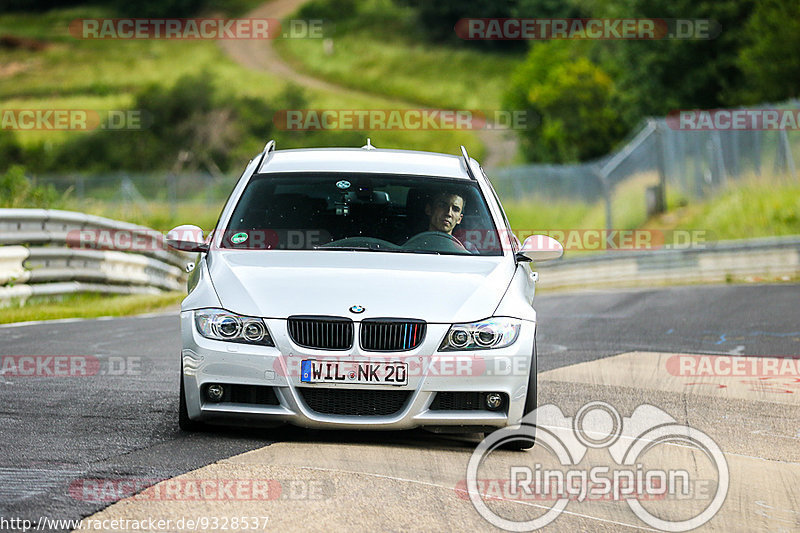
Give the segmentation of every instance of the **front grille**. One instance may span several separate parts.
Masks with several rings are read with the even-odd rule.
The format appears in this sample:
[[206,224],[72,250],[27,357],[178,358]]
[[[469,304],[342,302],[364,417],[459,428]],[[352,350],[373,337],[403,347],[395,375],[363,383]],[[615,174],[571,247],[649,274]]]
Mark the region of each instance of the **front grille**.
[[[487,410],[485,402],[486,393],[466,391],[464,392],[449,392],[438,392],[430,406],[430,410]],[[503,407],[500,409],[503,410],[507,404],[507,399],[504,394]]]
[[310,409],[320,414],[364,416],[384,416],[394,414],[401,410],[408,399],[411,391],[403,390],[366,390],[322,388],[299,388],[300,393]]
[[[224,394],[221,403],[234,403],[260,405],[280,405],[273,387],[235,384],[223,384]],[[203,398],[206,398],[206,390],[210,384],[206,384],[203,389]]]
[[360,334],[360,342],[363,349],[374,351],[405,351],[414,349],[420,345],[424,339],[426,328],[425,322],[396,319],[377,319],[373,320],[366,320],[361,323]]
[[331,350],[346,350],[351,348],[353,343],[354,331],[353,323],[350,319],[334,317],[289,317],[288,322],[288,331],[291,338],[296,344],[303,347]]

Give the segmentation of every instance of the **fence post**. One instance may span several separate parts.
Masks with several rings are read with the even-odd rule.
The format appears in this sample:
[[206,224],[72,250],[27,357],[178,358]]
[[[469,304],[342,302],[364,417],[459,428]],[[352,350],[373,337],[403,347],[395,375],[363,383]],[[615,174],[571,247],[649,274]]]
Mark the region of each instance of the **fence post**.
[[654,214],[660,213],[666,211],[666,173],[664,155],[664,149],[663,134],[660,122],[651,118],[654,127],[656,154],[657,170],[659,179],[659,183],[654,204]]
[[613,225],[612,214],[611,197],[612,191],[609,183],[608,182],[607,176],[603,175],[602,170],[593,164],[591,168],[594,175],[597,177],[601,184],[603,192],[605,211],[605,220],[606,230],[612,230]]
[[755,130],[752,132],[753,138],[754,150],[753,157],[754,171],[757,177],[761,177],[761,131],[759,130]]
[[714,158],[714,162],[719,178],[719,183],[724,186],[727,185],[727,172],[725,164],[722,144],[720,134],[718,130],[714,130],[712,133],[712,157]]
[[780,129],[780,144],[782,145],[783,157],[784,155],[786,169],[792,178],[796,181],[797,177],[796,169],[790,143],[789,144],[788,134],[785,129]]

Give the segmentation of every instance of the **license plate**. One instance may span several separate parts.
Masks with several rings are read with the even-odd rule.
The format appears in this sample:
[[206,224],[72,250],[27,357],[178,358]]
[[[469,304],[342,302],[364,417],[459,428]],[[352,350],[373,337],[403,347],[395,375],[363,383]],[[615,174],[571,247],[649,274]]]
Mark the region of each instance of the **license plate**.
[[408,364],[400,362],[329,361],[303,360],[301,364],[301,382],[314,383],[380,384],[401,385],[408,385]]

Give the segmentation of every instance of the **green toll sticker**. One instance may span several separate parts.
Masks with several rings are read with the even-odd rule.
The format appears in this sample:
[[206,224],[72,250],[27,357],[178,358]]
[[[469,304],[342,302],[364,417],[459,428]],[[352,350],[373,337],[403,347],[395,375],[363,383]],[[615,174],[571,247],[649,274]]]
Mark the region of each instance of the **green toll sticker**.
[[241,232],[242,233],[237,233],[232,236],[230,241],[234,244],[239,244],[245,242],[248,238],[248,237],[247,233]]

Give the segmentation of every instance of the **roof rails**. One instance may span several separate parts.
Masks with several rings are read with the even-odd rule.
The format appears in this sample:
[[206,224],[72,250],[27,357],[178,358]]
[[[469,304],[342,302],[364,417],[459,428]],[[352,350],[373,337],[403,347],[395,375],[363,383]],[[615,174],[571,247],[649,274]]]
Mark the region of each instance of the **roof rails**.
[[460,147],[464,161],[469,177],[473,180],[478,181],[472,170],[470,164],[470,157],[465,147],[462,144]]
[[258,172],[266,156],[271,152],[275,150],[275,146],[276,144],[274,140],[269,140],[266,144],[260,156],[260,158],[256,167],[256,172]]

